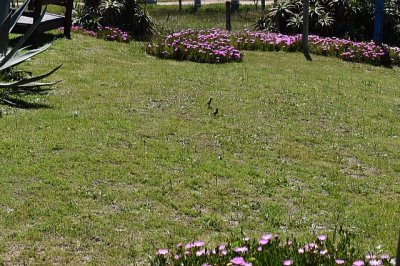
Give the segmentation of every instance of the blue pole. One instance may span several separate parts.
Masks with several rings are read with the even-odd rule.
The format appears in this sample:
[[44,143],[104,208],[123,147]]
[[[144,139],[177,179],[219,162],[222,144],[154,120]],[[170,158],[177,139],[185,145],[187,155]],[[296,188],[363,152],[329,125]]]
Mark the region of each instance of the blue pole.
[[384,0],[375,0],[375,14],[374,33],[374,42],[377,44],[381,44],[383,39],[383,26],[384,6]]

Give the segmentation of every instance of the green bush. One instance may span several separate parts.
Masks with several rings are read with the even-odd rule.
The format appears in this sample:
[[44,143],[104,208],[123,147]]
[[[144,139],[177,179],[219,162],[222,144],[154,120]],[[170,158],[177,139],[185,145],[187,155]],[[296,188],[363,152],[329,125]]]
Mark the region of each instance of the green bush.
[[[332,36],[350,38],[354,40],[364,41],[368,41],[373,38],[374,22],[374,0],[310,0],[310,33],[322,36]],[[269,28],[276,28],[280,33],[291,34],[301,33],[303,5],[301,0],[280,0],[269,12],[267,16],[271,25]],[[400,45],[400,0],[390,0],[385,2],[384,31],[384,42],[393,45]],[[260,28],[257,23],[256,27]]]
[[86,1],[85,6],[83,7],[77,7],[74,12],[74,24],[82,27],[88,30],[96,30],[100,27],[106,27],[108,26],[120,29],[129,33],[134,38],[138,40],[144,40],[151,39],[156,32],[153,20],[143,8],[134,0],[103,0],[101,1]]

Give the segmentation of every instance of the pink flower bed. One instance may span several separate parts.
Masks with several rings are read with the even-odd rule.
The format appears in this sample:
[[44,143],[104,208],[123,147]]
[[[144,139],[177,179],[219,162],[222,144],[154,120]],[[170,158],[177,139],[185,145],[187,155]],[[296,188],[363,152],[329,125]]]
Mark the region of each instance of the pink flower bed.
[[256,266],[273,265],[277,266],[302,265],[346,265],[350,266],[379,265],[395,265],[395,258],[392,258],[387,254],[380,251],[376,253],[370,252],[363,255],[355,248],[352,240],[340,233],[334,237],[329,237],[326,235],[320,235],[312,242],[304,244],[300,244],[294,240],[287,240],[282,241],[278,235],[274,234],[265,234],[259,239],[251,241],[248,237],[237,239],[217,246],[209,249],[203,241],[197,241],[185,244],[179,243],[175,247],[168,249],[164,248],[157,251],[153,257],[151,264],[160,266],[169,265],[185,265],[218,266],[222,265],[237,266]]
[[82,27],[78,26],[74,26],[71,28],[72,32],[80,33],[85,35],[102,39],[109,41],[114,41],[127,43],[130,42],[130,38],[127,32],[125,32],[117,28],[111,27],[98,27],[95,31],[83,29]]
[[147,53],[158,57],[167,59],[186,60],[205,63],[215,63],[238,62],[242,61],[242,55],[231,43],[231,37],[228,32],[219,30],[187,30],[167,35],[157,42],[154,42],[147,45],[146,49]]
[[[261,31],[253,31],[247,30],[240,32],[229,32],[222,30],[212,29],[214,30],[187,30],[170,34],[155,42],[148,44],[146,49],[147,53],[162,58],[210,63],[240,62],[243,57],[239,50],[287,51],[288,52],[294,52],[301,51],[301,35],[286,35]],[[376,65],[400,65],[400,48],[396,47],[390,47],[385,45],[379,46],[371,42],[356,42],[349,40],[336,38],[320,37],[312,34],[309,38],[309,48],[311,53],[327,56],[335,56],[347,61],[365,63]]]

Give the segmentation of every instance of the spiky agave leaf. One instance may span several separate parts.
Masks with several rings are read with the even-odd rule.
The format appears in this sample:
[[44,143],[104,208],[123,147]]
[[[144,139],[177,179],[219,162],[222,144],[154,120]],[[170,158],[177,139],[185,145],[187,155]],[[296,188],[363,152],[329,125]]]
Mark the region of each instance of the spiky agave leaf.
[[36,82],[47,77],[51,75],[55,72],[60,68],[61,68],[62,64],[47,73],[41,75],[22,79],[14,82],[6,83],[0,83],[0,89],[12,89],[29,88],[45,86],[50,86],[60,82],[60,81],[51,82],[47,83],[40,83]]
[[14,28],[17,23],[17,22],[22,15],[30,1],[31,0],[26,0],[13,14],[12,12],[11,19],[10,28],[8,30],[10,34],[13,28]]
[[[0,56],[0,71],[16,65],[21,63],[34,56],[46,50],[50,47],[51,43],[45,45],[37,49],[32,50],[25,53],[22,53],[20,48],[26,41],[35,30],[43,18],[47,9],[45,8],[41,16],[28,30],[20,39],[14,47],[7,52],[5,56]],[[15,56],[16,53],[19,56]]]
[[15,55],[16,52],[18,54],[15,56],[11,56],[11,57],[6,56],[3,63],[2,61],[0,64],[0,71],[4,70],[10,67],[15,66],[29,59],[38,54],[43,52],[48,49],[51,45],[51,43],[49,43],[37,49],[29,50],[23,53],[23,49],[19,49],[14,52],[14,55]]

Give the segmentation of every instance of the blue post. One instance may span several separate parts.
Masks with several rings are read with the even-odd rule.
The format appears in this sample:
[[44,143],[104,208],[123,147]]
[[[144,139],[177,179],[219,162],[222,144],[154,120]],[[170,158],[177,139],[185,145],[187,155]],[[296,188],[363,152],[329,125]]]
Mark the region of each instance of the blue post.
[[374,42],[377,44],[381,44],[383,39],[383,26],[384,6],[384,0],[375,0],[375,14],[374,33]]

